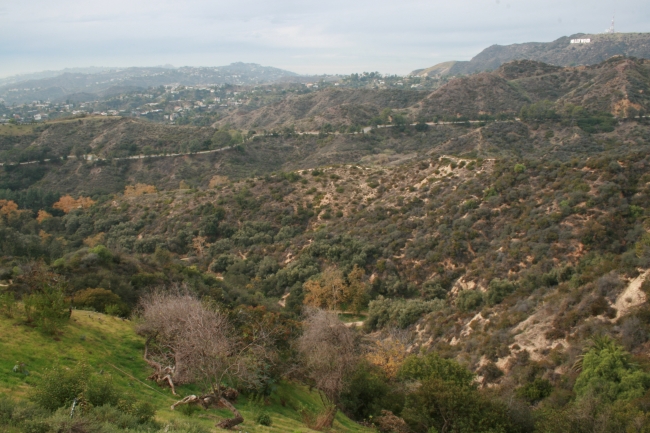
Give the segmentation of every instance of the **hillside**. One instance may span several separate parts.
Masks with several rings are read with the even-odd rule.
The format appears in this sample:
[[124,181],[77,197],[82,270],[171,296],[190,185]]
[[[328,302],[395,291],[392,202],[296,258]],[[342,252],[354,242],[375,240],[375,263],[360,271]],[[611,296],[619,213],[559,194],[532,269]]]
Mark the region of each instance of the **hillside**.
[[422,92],[407,90],[368,90],[329,89],[306,95],[290,96],[277,103],[249,112],[241,111],[228,115],[216,124],[220,125],[231,124],[238,128],[247,129],[279,129],[285,126],[292,126],[299,130],[310,131],[317,130],[326,124],[347,126],[356,125],[368,125],[373,117],[378,116],[382,109],[388,108],[395,109],[403,109],[413,105],[425,96]]
[[650,61],[619,56],[591,66],[559,67],[531,60],[517,60],[504,64],[494,71],[453,79],[431,92],[412,90],[364,90],[328,89],[304,95],[291,95],[278,102],[258,109],[237,111],[218,121],[216,125],[230,125],[244,129],[282,130],[286,128],[302,131],[357,131],[370,125],[386,123],[389,119],[381,114],[387,109],[407,116],[410,122],[446,120],[516,117],[524,106],[543,101],[550,101],[558,114],[579,106],[590,112],[604,112],[619,117],[635,116],[650,109]]
[[[150,184],[161,190],[176,189],[183,182],[187,187],[208,188],[219,175],[234,179],[268,175],[273,172],[305,169],[334,164],[347,164],[351,163],[393,166],[424,158],[433,153],[470,154],[482,157],[538,157],[542,155],[551,155],[561,161],[566,161],[573,157],[585,157],[594,152],[602,151],[604,136],[587,134],[583,131],[560,125],[550,125],[542,129],[552,140],[524,123],[513,121],[487,124],[482,126],[446,125],[432,126],[422,133],[410,128],[404,132],[378,129],[368,134],[339,134],[322,137],[315,135],[300,135],[257,137],[238,147],[211,153],[118,160],[80,161],[73,157],[63,161],[5,167],[0,173],[0,189],[8,189],[24,193],[30,189],[62,194],[87,195],[95,196],[122,192],[125,186],[140,183]],[[628,133],[626,125],[607,135],[606,139],[624,142]]]
[[430,94],[421,104],[421,108],[417,111],[417,115],[427,118],[439,117],[464,117],[477,118],[481,115],[493,115],[497,113],[517,113],[522,106],[529,102],[525,96],[505,80],[493,74],[480,74],[475,76],[453,80],[439,89]]
[[449,61],[447,62],[440,63],[428,68],[420,69],[412,71],[409,75],[414,76],[427,77],[431,77],[451,75],[450,72],[457,62],[458,61]]
[[[355,264],[365,269],[369,298],[365,328],[368,332],[397,328],[411,329],[405,342],[413,351],[430,351],[464,362],[485,384],[496,382],[504,394],[546,380],[555,396],[577,379],[571,369],[592,334],[611,335],[643,363],[648,344],[645,277],[649,266],[646,223],[650,193],[647,173],[650,135],[647,125],[627,121],[608,133],[588,134],[576,127],[502,122],[474,128],[454,127],[466,134],[444,141],[442,148],[417,151],[412,160],[394,159],[396,153],[380,152],[360,161],[365,165],[348,164],[250,177],[235,182],[224,178],[199,189],[168,189],[137,194],[114,194],[85,209],[58,214],[39,222],[28,212],[7,220],[2,230],[3,276],[17,274],[15,257],[45,257],[75,291],[90,287],[110,288],[132,307],[139,290],[179,280],[229,306],[251,305],[296,315],[305,301],[305,283],[333,265],[347,275]],[[387,131],[386,142],[408,142],[408,132]],[[88,246],[100,241],[112,254],[109,261]],[[260,148],[269,147],[269,139],[257,144]],[[438,153],[443,148],[457,157]],[[382,148],[380,140],[367,143]],[[243,146],[252,155],[256,147]],[[497,159],[478,156],[500,154]]]
[[[410,160],[426,158],[431,154],[471,154],[485,158],[518,157],[535,158],[550,155],[563,162],[573,157],[583,158],[602,151],[606,141],[627,142],[628,126],[602,117],[566,114],[543,126],[544,136],[539,134],[539,125],[529,124],[513,119],[523,107],[536,107],[536,103],[561,113],[565,104],[579,104],[621,115],[640,113],[648,106],[647,93],[629,92],[627,99],[615,86],[625,89],[627,76],[638,72],[638,64],[623,62],[617,76],[605,71],[560,72],[554,75],[532,75],[522,71],[523,78],[507,81],[498,74],[513,76],[516,63],[491,75],[485,74],[452,82],[411,109],[412,117],[435,119],[483,118],[485,123],[463,124],[431,124],[420,130],[411,126],[373,129],[364,134],[344,133],[297,134],[288,125],[285,131],[268,135],[258,134],[239,145],[235,142],[223,148],[222,135],[229,136],[225,131],[207,127],[169,126],[129,119],[91,117],[70,121],[57,121],[40,125],[8,126],[0,127],[0,154],[4,163],[53,159],[49,162],[20,165],[6,165],[0,173],[0,188],[21,191],[36,189],[64,194],[101,195],[122,192],[125,186],[140,183],[153,185],[162,190],[177,189],[182,182],[189,187],[207,188],[217,175],[237,179],[336,164],[364,164],[397,165]],[[607,135],[589,134],[591,121],[613,128]],[[92,154],[92,162],[81,161],[77,155]],[[489,120],[495,112],[504,118],[500,123]],[[558,98],[549,107],[543,104],[551,98]],[[334,128],[348,130],[345,125],[334,124]],[[584,125],[575,131],[575,124]]]
[[[134,333],[134,324],[130,321],[90,311],[74,310],[71,321],[60,337],[54,339],[42,335],[36,330],[20,324],[18,320],[0,317],[0,330],[4,337],[0,337],[3,351],[0,361],[0,394],[16,399],[24,399],[47,371],[55,367],[72,368],[80,362],[86,362],[93,372],[111,376],[120,393],[133,395],[152,404],[156,410],[157,431],[200,432],[213,431],[215,420],[231,416],[226,409],[212,409],[208,411],[190,413],[170,410],[170,405],[180,399],[172,395],[168,389],[156,388],[155,384],[147,379],[151,372],[149,366],[143,361],[144,340]],[[247,420],[240,426],[250,432],[275,432],[298,431],[304,433],[315,431],[304,425],[298,409],[303,406],[316,410],[321,404],[314,392],[310,393],[306,388],[294,383],[282,383],[271,400],[259,407],[242,396],[236,405]],[[361,432],[370,431],[359,426],[340,414],[333,427],[333,432]],[[262,409],[271,414],[273,425],[269,427],[256,424],[254,413]],[[198,392],[194,386],[181,386],[176,390],[182,396]],[[23,431],[17,427],[14,431],[4,423],[4,418],[0,418],[0,429],[9,428],[9,432]],[[21,367],[17,373],[12,370],[17,363]]]
[[434,116],[463,116],[476,119],[482,114],[494,115],[498,113],[518,113],[524,105],[545,100],[553,102],[558,112],[569,104],[577,105],[594,112],[606,112],[621,117],[627,117],[631,113],[648,112],[650,108],[650,100],[648,96],[650,89],[650,61],[615,57],[605,62],[588,67],[560,68],[532,61],[516,61],[505,64],[492,73],[483,73],[453,80],[431,94],[425,99],[416,113],[427,118]]
[[[617,55],[650,59],[650,34],[646,33],[588,34],[580,33],[570,36],[566,36],[549,43],[534,42],[502,46],[498,45],[493,45],[485,49],[469,61],[447,62],[425,69],[415,70],[410,74],[420,76],[464,75],[493,70],[508,62],[515,60],[530,60],[542,62],[558,66],[595,65]],[[590,44],[571,44],[571,39],[591,39]]]
[[[330,405],[324,416],[339,410],[358,423],[375,424],[385,431],[423,433],[449,431],[523,433],[623,432],[648,429],[650,388],[650,282],[650,124],[645,116],[650,108],[650,64],[648,60],[618,56],[592,66],[562,67],[530,60],[514,60],[492,71],[452,80],[433,91],[328,88],[307,93],[287,92],[260,108],[236,110],[212,126],[166,125],[126,118],[90,116],[34,124],[0,125],[0,313],[7,314],[15,297],[29,307],[56,282],[66,312],[69,304],[148,323],[138,300],[157,289],[173,296],[180,288],[197,298],[182,303],[223,315],[229,337],[246,346],[262,330],[278,331],[274,340],[250,358],[254,380],[232,379],[226,384],[267,398],[278,429],[301,429],[312,421],[299,404],[316,406],[314,387]],[[45,363],[33,353],[39,345],[50,359],[68,351],[70,365],[88,349],[90,363],[110,360],[140,380],[148,372],[140,358],[143,343],[126,320],[75,310],[66,331],[42,337],[43,324],[29,326],[1,319],[11,359],[0,357],[7,366],[23,357],[41,369]],[[22,399],[23,384],[4,367],[0,385]],[[334,430],[363,430],[339,414]],[[162,339],[157,353],[184,367]],[[174,415],[160,408],[157,420],[164,423]],[[320,336],[312,334],[313,317],[320,317]],[[168,391],[155,389],[152,402]],[[115,354],[121,338],[125,354]],[[228,358],[239,351],[221,350]],[[209,363],[222,356],[205,355]],[[182,390],[198,390],[199,382]],[[17,309],[26,318],[31,309]]]

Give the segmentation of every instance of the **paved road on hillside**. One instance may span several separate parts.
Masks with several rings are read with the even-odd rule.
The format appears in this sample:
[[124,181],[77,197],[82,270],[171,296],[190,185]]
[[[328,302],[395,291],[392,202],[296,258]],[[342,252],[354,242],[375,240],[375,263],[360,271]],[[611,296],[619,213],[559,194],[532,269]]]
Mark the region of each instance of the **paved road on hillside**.
[[[104,158],[91,154],[84,155],[80,158],[88,161],[118,160],[132,160],[152,158],[175,157],[189,155],[205,154],[219,152],[231,149],[235,146],[228,146],[222,148],[210,150],[194,152],[165,154],[147,155],[143,154],[125,157]],[[51,158],[40,160],[15,163],[0,163],[0,166],[8,165],[12,166],[15,165],[25,165],[34,164],[42,162],[59,161],[66,159],[78,159],[78,157],[74,155],[68,155],[67,158]]]
[[[236,146],[228,146],[222,148],[210,150],[194,152],[176,153],[167,154],[145,155],[144,154],[125,157],[106,158],[91,154],[84,155],[80,158],[89,161],[120,160],[133,160],[153,158],[173,157],[206,154],[220,152],[234,148]],[[79,159],[74,155],[70,155],[65,158],[50,158],[41,160],[29,161],[17,163],[8,163],[0,162],[0,166],[5,166],[26,165],[35,164],[43,162],[60,161],[67,159]],[[362,132],[347,133],[333,132],[332,135],[353,135],[369,133],[373,129],[393,128],[396,125],[378,125],[374,126],[363,127]],[[486,121],[473,120],[468,121],[444,122],[425,122],[429,126],[435,126],[461,124],[469,123],[474,124],[480,123]],[[321,131],[306,131],[304,132],[296,132],[297,135],[319,135]],[[270,136],[273,134],[255,134],[250,138]],[[514,122],[511,120],[503,121],[492,121],[496,123],[503,123]],[[416,122],[409,125],[416,126]]]

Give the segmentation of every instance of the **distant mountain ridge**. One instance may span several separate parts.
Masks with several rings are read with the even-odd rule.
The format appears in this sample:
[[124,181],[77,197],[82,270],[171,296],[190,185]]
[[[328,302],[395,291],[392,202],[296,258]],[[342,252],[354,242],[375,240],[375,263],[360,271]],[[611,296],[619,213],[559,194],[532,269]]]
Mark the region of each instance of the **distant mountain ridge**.
[[[121,88],[144,89],[154,86],[177,84],[184,85],[231,84],[258,84],[278,81],[299,75],[293,72],[252,63],[237,62],[226,66],[212,67],[184,67],[176,68],[164,66],[158,67],[98,68],[82,69],[78,71],[65,70],[57,75],[53,72],[46,72],[39,74],[31,74],[23,77],[35,77],[24,81],[10,82],[0,86],[0,97],[8,103],[20,103],[38,100],[65,100],[68,96],[82,93],[102,96],[107,93],[115,93],[110,90],[117,87]],[[21,77],[8,77],[4,82]]]
[[[423,76],[436,76],[470,74],[498,69],[501,65],[514,60],[532,60],[558,66],[594,65],[606,60],[616,55],[643,58],[650,58],[650,33],[578,34],[562,37],[552,42],[534,42],[506,45],[493,45],[485,49],[469,61],[446,62],[424,69],[414,70],[410,75]],[[571,39],[589,39],[590,43],[571,43]]]
[[31,73],[18,74],[2,78],[0,78],[0,87],[9,84],[22,82],[30,80],[35,80],[54,77],[67,73],[75,73],[92,74],[114,70],[122,69],[124,68],[106,67],[97,67],[93,66],[91,67],[65,68],[61,70],[50,70]]

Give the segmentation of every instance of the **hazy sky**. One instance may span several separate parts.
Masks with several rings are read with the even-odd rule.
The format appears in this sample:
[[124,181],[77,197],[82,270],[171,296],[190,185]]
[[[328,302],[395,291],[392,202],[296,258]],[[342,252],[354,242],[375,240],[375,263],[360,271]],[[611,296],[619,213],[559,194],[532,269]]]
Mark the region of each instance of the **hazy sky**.
[[626,32],[650,32],[650,0],[426,0],[229,0],[113,0],[107,1],[85,0],[0,0],[0,77],[20,73],[85,66],[149,66],[167,64],[178,66],[218,66],[237,61],[252,62],[308,74],[374,71],[402,74],[446,60],[468,60],[489,45],[551,40],[578,32],[593,33],[605,31],[615,11],[617,31]]

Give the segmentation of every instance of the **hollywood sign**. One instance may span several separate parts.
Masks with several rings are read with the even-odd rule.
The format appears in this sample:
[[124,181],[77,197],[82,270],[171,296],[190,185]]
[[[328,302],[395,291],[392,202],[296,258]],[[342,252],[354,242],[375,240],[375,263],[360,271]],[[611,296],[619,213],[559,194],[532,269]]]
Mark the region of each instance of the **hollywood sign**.
[[573,39],[569,42],[572,44],[587,44],[591,42],[591,39]]

